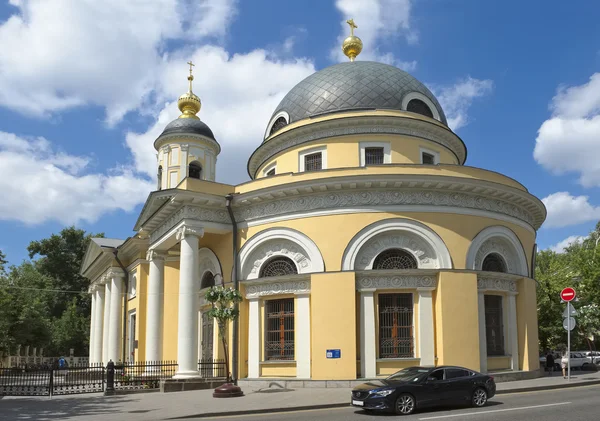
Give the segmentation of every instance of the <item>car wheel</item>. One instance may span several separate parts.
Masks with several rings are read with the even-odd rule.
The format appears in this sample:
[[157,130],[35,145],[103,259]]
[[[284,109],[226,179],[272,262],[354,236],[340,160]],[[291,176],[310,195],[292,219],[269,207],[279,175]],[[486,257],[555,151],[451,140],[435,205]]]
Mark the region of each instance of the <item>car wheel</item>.
[[472,401],[472,405],[476,407],[482,407],[486,405],[488,397],[487,396],[487,392],[482,388],[477,388],[473,393],[471,401]]
[[395,410],[396,414],[401,415],[408,415],[412,414],[415,410],[416,404],[415,400],[413,396],[409,394],[402,394],[397,398],[395,406]]

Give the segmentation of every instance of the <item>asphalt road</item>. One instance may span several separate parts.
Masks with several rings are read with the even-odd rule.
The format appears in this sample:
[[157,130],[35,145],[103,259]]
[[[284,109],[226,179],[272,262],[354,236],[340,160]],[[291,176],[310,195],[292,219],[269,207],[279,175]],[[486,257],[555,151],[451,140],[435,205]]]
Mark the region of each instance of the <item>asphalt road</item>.
[[499,395],[491,399],[486,407],[479,409],[465,407],[430,409],[421,411],[409,416],[402,417],[393,415],[371,415],[352,407],[335,409],[311,410],[291,413],[283,412],[266,414],[195,418],[186,418],[197,420],[277,421],[313,421],[317,420],[338,421],[360,420],[364,421],[377,420],[400,419],[408,421],[462,420],[509,421],[521,420],[534,421],[589,421],[600,418],[600,403],[598,398],[600,390],[600,386],[589,386],[568,389]]

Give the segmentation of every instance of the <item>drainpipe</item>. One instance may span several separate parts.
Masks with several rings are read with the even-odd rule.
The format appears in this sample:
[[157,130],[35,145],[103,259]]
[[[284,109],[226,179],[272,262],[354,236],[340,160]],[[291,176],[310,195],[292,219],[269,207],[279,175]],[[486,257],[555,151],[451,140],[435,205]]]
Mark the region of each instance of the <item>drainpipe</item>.
[[[228,194],[226,197],[226,205],[232,225],[232,235],[233,257],[232,278],[235,290],[239,292],[238,271],[238,260],[237,239],[238,231],[237,226],[231,206],[233,198],[233,194]],[[239,337],[239,321],[237,317],[233,322],[232,359],[232,375],[235,386],[238,382]],[[235,310],[239,310],[239,304],[235,302]]]
[[126,358],[127,322],[127,306],[128,302],[127,298],[129,281],[129,274],[127,270],[122,263],[118,257],[118,249],[114,248],[113,251],[114,256],[118,264],[122,270],[124,274],[124,283],[123,308],[123,327],[122,352],[122,360],[124,364],[126,362]]

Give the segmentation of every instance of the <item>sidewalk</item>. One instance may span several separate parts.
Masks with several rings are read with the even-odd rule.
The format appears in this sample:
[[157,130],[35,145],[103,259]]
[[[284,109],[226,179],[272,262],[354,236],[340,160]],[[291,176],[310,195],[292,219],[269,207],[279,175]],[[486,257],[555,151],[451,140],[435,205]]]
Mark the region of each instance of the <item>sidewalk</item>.
[[[51,398],[7,397],[0,399],[0,419],[6,421],[32,419],[43,421],[49,420],[90,421],[112,421],[124,419],[131,421],[147,421],[182,418],[192,418],[208,416],[246,414],[254,412],[267,412],[345,406],[349,404],[351,388],[306,388],[293,390],[244,388],[245,396],[240,398],[220,399],[212,398],[212,390],[171,393],[143,393],[105,397],[97,394],[57,397]],[[501,383],[497,384],[498,394],[514,393],[535,390],[542,390],[568,386],[572,387],[596,384],[600,384],[600,373],[576,372],[570,383],[561,376],[546,377],[530,380]]]

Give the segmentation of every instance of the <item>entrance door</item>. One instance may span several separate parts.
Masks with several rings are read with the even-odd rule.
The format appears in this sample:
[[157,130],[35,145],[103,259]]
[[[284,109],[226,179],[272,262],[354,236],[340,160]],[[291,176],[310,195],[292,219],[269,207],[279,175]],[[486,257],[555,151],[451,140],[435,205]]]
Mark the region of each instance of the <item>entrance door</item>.
[[213,318],[209,316],[207,312],[203,312],[202,315],[201,345],[201,360],[209,360],[213,358],[213,345],[214,323]]
[[130,313],[129,328],[129,345],[128,347],[129,353],[128,357],[129,361],[134,362],[136,343],[136,339],[135,335],[136,329],[136,312]]

